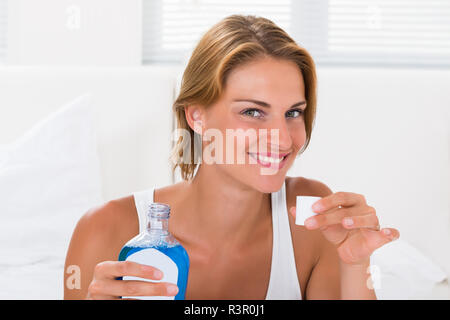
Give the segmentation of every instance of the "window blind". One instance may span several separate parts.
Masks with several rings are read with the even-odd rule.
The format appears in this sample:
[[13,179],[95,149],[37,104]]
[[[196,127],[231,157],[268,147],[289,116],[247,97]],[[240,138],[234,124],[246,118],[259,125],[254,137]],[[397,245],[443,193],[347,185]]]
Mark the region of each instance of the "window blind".
[[305,44],[312,52],[316,60],[323,64],[350,64],[416,66],[445,66],[450,67],[450,1],[446,0],[437,1],[429,0],[329,0],[326,8],[320,8],[326,18],[326,22],[320,23],[321,27],[316,30],[326,30],[327,34],[315,33],[313,28],[308,28],[299,34],[300,39],[305,39]]
[[7,33],[7,0],[0,0],[0,63],[4,63],[6,60],[6,55],[7,37],[6,39]]
[[198,0],[143,0],[143,63],[170,63],[183,61],[191,52],[203,34],[213,25],[226,16],[233,14],[253,14],[266,17],[270,19],[286,30],[290,30],[290,18],[291,0],[285,0],[274,1],[270,0]]
[[222,18],[230,14],[253,14],[269,18],[289,33],[298,43],[309,51],[318,65],[354,65],[425,66],[450,67],[450,0],[335,0],[255,1],[191,0],[143,0],[143,63],[181,62],[187,58],[203,33]]

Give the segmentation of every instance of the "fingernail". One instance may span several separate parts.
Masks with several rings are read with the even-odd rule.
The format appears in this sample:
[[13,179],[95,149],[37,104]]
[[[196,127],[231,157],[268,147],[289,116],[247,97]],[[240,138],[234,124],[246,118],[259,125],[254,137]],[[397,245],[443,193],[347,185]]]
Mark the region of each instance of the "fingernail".
[[353,224],[354,223],[352,218],[347,217],[345,218],[344,219],[344,224],[348,226],[352,226]]
[[317,202],[312,205],[312,209],[315,211],[319,211],[322,210],[323,207],[320,202]]
[[305,221],[305,225],[308,227],[313,228],[317,226],[317,223],[315,219],[314,218],[310,218]]
[[167,286],[167,289],[168,295],[176,295],[178,292],[178,287],[175,285],[170,284],[170,285]]
[[391,233],[390,229],[383,229],[382,232],[386,235],[390,235]]
[[154,277],[158,279],[159,279],[163,277],[163,273],[161,271],[157,270],[155,271],[154,272]]

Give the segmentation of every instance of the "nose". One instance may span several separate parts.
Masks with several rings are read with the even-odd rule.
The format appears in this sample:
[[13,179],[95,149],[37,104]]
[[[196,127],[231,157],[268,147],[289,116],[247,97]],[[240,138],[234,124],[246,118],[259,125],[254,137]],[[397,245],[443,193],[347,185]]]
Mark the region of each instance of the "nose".
[[288,126],[287,122],[285,118],[281,119],[274,119],[268,127],[267,129],[268,139],[268,147],[271,146],[275,152],[287,152],[291,151],[292,146],[292,142],[291,133]]

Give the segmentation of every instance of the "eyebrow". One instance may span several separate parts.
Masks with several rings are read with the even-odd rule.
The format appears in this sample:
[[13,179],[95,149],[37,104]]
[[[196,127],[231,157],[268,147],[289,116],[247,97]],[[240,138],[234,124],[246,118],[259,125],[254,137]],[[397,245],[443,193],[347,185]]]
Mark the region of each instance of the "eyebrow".
[[[251,102],[259,105],[263,107],[270,108],[271,106],[269,103],[257,100],[249,99],[235,99],[237,100],[233,100],[233,102]],[[306,101],[301,101],[294,104],[290,107],[290,109],[292,108],[306,104]]]

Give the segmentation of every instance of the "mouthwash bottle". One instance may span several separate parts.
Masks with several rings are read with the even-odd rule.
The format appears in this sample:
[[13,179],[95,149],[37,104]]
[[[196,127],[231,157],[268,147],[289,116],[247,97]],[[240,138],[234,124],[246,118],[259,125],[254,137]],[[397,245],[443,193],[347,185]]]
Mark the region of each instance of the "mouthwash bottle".
[[152,282],[168,282],[176,284],[179,290],[176,296],[144,296],[122,297],[129,298],[149,300],[184,300],[187,283],[189,267],[189,258],[187,252],[175,238],[168,232],[168,223],[170,212],[170,206],[160,203],[150,203],[147,215],[147,229],[126,243],[119,253],[118,261],[131,261],[155,267],[163,272],[163,278],[159,281],[130,276],[119,277],[118,279],[129,280],[138,280]]

